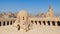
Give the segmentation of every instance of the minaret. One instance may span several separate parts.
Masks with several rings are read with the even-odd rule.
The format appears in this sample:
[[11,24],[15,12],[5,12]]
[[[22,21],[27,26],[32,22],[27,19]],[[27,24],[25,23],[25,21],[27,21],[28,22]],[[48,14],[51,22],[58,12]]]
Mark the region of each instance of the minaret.
[[53,12],[50,4],[48,9],[47,16],[49,17],[53,17]]

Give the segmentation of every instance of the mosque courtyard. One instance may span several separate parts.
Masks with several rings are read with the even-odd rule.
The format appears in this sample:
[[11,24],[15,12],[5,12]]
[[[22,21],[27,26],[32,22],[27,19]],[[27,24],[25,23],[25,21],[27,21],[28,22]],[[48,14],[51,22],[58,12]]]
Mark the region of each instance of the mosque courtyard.
[[13,25],[8,25],[10,26],[1,26],[0,29],[0,34],[60,34],[60,29],[59,31],[60,27],[58,26],[59,27],[54,26],[50,27],[52,26],[45,26],[41,25],[41,26],[38,25],[33,28],[35,29],[30,30],[27,32],[15,31],[12,26]]

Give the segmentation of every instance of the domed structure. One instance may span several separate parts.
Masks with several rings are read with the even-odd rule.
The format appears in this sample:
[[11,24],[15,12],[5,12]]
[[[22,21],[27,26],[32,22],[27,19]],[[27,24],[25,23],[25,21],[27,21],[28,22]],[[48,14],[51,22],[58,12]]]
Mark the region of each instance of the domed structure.
[[[15,26],[19,25],[21,27],[17,27],[20,28],[20,32],[22,29],[22,31],[26,31],[28,26],[27,24],[28,24],[27,20],[28,18],[28,14],[23,10],[22,10],[18,13],[17,18],[17,19],[15,23],[18,25]],[[17,23],[18,23],[19,24],[17,24]],[[19,29],[18,28],[18,30],[19,30]]]
[[22,10],[18,13],[17,18],[18,19],[21,21],[19,22],[23,21],[27,21],[28,15],[26,11]]
[[18,15],[22,15],[20,14],[27,16],[27,12],[25,10],[21,10],[18,14]]

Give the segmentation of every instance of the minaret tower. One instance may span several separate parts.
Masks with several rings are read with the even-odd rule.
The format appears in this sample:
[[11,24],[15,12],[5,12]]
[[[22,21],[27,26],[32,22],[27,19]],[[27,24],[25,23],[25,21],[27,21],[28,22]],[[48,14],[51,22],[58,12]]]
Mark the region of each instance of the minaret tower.
[[53,17],[53,12],[50,4],[48,9],[47,16],[49,17]]

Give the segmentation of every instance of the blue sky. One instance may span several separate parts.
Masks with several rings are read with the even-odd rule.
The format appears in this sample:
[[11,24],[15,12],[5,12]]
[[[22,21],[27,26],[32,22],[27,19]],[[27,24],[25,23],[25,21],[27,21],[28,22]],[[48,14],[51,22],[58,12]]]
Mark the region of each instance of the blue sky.
[[53,11],[54,15],[60,15],[60,0],[0,0],[0,13],[2,11],[7,12],[11,12],[9,11],[14,12],[15,12],[19,11],[23,9],[27,11],[29,13],[33,14],[42,13],[46,13],[48,10],[49,4],[51,4]]

